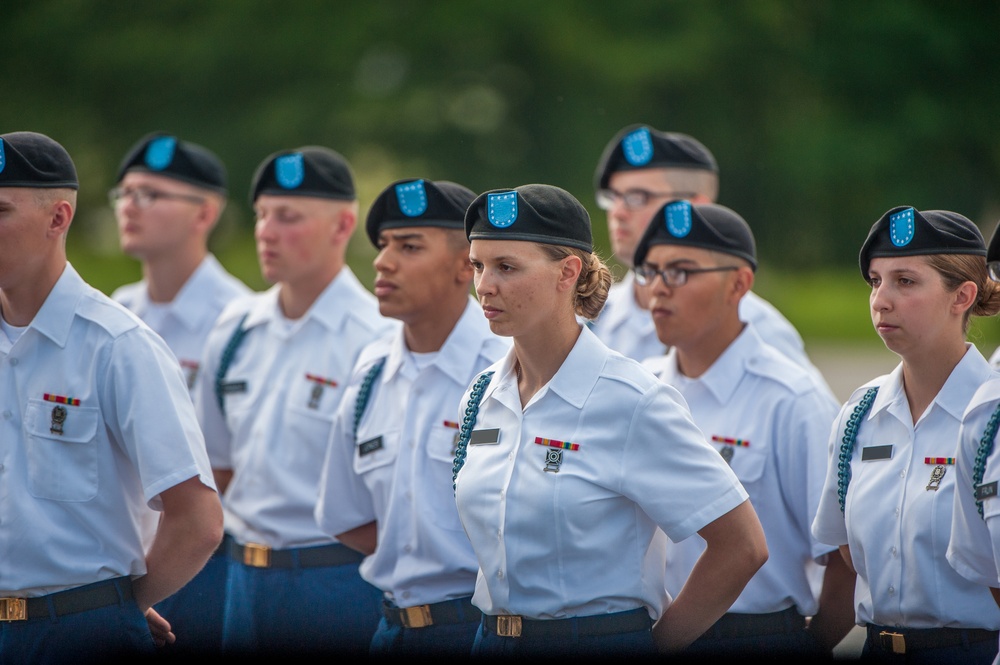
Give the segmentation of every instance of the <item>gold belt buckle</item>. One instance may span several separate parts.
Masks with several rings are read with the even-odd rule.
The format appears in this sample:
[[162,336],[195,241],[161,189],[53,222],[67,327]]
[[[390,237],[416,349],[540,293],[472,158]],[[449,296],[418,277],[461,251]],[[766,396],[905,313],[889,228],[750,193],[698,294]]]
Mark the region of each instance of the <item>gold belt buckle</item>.
[[886,631],[881,631],[879,635],[883,648],[897,654],[906,654],[905,639],[904,634]]
[[420,628],[432,625],[433,621],[429,605],[421,605],[405,608],[401,608],[400,616],[402,625],[408,628]]
[[270,548],[269,546],[252,543],[249,543],[244,546],[243,555],[243,562],[246,566],[267,568],[270,564]]
[[504,637],[520,637],[522,630],[522,617],[518,615],[497,615],[497,635]]
[[24,598],[5,597],[0,599],[0,621],[22,621],[27,619],[26,612],[26,602]]

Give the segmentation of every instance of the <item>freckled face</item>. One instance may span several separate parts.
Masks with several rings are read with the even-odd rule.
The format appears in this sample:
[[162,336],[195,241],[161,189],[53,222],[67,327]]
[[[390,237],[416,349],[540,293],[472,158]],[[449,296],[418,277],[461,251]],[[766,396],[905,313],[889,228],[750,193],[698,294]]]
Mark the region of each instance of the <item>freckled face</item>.
[[476,239],[471,242],[470,258],[475,272],[474,281],[476,292],[492,331],[498,335],[515,337],[543,330],[553,317],[553,313],[567,307],[572,309],[572,302],[556,287],[560,274],[560,263],[551,259],[537,244],[525,241],[487,240]]

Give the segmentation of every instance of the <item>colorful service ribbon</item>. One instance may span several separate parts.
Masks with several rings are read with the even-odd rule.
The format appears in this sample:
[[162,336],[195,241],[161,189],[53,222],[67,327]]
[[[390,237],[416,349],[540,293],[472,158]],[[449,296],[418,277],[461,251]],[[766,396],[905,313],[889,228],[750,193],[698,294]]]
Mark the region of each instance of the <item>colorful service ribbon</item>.
[[579,444],[575,443],[561,441],[539,437],[535,437],[534,442],[536,444],[573,451],[579,450]]
[[924,463],[930,465],[954,465],[957,458],[951,457],[925,457]]
[[76,398],[73,398],[46,393],[42,396],[45,401],[54,402],[74,406],[80,406],[80,400]]
[[729,445],[741,447],[749,447],[750,444],[749,440],[718,436],[719,435],[712,435],[712,441]]
[[310,381],[321,384],[333,387],[336,387],[338,384],[335,380],[329,379],[316,375],[310,373],[306,373],[305,378]]

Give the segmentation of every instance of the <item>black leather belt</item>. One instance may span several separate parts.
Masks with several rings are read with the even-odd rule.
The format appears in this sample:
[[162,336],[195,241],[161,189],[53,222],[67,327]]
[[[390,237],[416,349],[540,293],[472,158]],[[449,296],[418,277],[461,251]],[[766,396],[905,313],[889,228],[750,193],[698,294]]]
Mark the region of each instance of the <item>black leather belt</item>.
[[51,617],[50,605],[56,616],[61,616],[100,608],[132,600],[133,596],[131,580],[127,577],[119,577],[38,597],[26,598],[0,598],[0,621],[18,621]]
[[517,615],[483,615],[483,626],[485,631],[504,637],[522,637],[526,638],[545,637],[596,636],[626,633],[651,629],[653,622],[645,608],[609,614],[547,620],[528,619]]
[[900,654],[928,649],[949,647],[989,640],[996,642],[1000,636],[1000,632],[981,629],[940,628],[922,629],[914,629],[875,625],[870,623],[866,624],[868,644],[890,653]]
[[702,640],[723,639],[733,639],[746,637],[770,635],[797,632],[805,629],[805,619],[794,606],[778,612],[761,614],[741,613],[728,613],[724,615],[698,639]]
[[302,568],[335,566],[353,563],[359,563],[365,558],[362,554],[341,544],[276,550],[264,545],[249,543],[243,546],[234,540],[229,543],[229,557],[250,567],[269,568]]
[[471,603],[471,596],[469,597],[429,604],[400,608],[383,601],[382,610],[383,615],[389,623],[409,628],[420,628],[437,624],[451,624],[471,622],[480,622],[482,615],[481,611]]

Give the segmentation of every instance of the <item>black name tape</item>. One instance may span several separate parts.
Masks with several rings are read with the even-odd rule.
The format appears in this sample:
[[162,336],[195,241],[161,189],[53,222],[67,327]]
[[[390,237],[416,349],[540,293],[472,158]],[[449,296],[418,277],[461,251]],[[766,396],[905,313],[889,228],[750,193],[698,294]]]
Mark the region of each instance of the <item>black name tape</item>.
[[371,453],[383,448],[383,439],[381,435],[363,442],[359,446],[359,456],[363,456]]
[[485,444],[496,444],[499,440],[499,428],[494,428],[490,429],[473,430],[471,434],[469,443],[472,445]]
[[976,500],[982,500],[997,495],[998,491],[998,481],[988,483],[976,486],[975,493]]
[[883,445],[879,446],[870,446],[862,448],[862,461],[874,461],[891,459],[893,447],[892,445]]
[[232,382],[225,382],[220,385],[220,389],[223,394],[239,393],[243,393],[247,392],[247,381],[234,381]]

